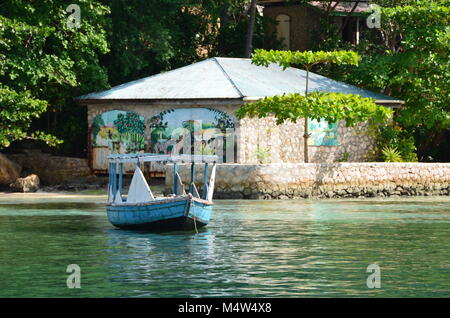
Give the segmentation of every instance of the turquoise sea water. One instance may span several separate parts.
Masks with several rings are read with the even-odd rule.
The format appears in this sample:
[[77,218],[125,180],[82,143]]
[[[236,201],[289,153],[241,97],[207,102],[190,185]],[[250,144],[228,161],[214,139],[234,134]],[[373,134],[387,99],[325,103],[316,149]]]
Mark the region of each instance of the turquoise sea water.
[[[12,198],[5,196],[0,198],[0,297],[440,297],[450,297],[450,199],[446,197],[373,200],[238,201],[234,200],[216,201],[211,223],[197,234],[193,232],[149,233],[118,230],[108,223],[103,204],[104,198],[90,196],[59,198]],[[81,289],[69,289],[65,283],[69,275],[66,271],[68,264],[78,264],[81,270]],[[365,271],[371,263],[380,266],[381,288],[368,289],[366,282],[369,274]]]

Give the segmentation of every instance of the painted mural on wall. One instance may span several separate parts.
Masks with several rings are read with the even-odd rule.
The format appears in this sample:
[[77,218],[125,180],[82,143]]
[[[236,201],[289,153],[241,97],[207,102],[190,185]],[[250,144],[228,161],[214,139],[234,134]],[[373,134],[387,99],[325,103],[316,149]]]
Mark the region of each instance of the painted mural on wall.
[[132,112],[115,110],[111,111],[105,112],[94,118],[92,129],[93,148],[109,148],[110,153],[131,153],[143,151],[145,146],[145,139],[144,135],[145,123],[144,117]]
[[329,123],[324,120],[318,121],[314,119],[308,119],[308,125],[309,131],[311,135],[308,141],[310,146],[338,146],[338,132],[337,123]]
[[223,147],[223,137],[224,135],[228,147],[234,147],[233,131],[234,125],[232,118],[224,112],[215,109],[207,108],[182,108],[178,109],[170,109],[162,112],[157,115],[152,117],[149,122],[150,134],[150,148],[152,152],[164,154],[174,154],[191,153],[208,155],[215,154],[218,147]]

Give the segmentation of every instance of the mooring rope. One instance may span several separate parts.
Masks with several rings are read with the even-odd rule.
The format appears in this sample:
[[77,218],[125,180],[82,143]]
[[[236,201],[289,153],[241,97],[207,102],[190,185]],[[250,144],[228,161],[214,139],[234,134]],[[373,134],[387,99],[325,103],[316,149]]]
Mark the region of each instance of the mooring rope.
[[198,232],[196,224],[196,217],[195,216],[193,217],[194,221],[194,225],[196,233],[197,235],[198,233]]

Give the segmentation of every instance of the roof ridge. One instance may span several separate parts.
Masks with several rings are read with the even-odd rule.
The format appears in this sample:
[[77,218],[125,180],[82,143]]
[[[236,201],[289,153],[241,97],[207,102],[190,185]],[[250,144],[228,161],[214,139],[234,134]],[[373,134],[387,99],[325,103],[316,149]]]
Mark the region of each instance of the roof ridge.
[[[276,63],[267,68],[253,65],[250,59],[240,58],[230,58],[212,57],[198,62],[165,72],[152,75],[126,83],[121,84],[109,89],[84,95],[76,98],[78,100],[145,100],[172,99],[176,100],[213,98],[241,100],[245,98],[272,96],[285,93],[304,93],[305,71],[294,67],[290,67],[284,71]],[[366,97],[371,97],[377,100],[395,100],[395,98],[381,93],[368,90],[349,83],[342,82],[310,71],[311,89],[319,91],[328,91],[357,94]]]
[[215,58],[212,58],[216,63],[224,74],[228,80],[240,96],[241,97],[245,97],[245,96],[231,78],[220,63],[219,62],[217,58],[218,57],[213,57]]

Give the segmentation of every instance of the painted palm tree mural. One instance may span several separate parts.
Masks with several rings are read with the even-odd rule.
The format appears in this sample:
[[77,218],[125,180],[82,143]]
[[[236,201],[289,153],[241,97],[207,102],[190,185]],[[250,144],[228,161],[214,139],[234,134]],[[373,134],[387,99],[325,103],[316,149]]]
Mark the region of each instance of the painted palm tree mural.
[[118,136],[118,141],[126,146],[126,153],[131,153],[138,152],[144,149],[145,145],[144,128],[145,130],[144,118],[135,113],[129,112],[124,113],[118,113],[115,121],[114,119],[114,126],[117,130]]
[[114,110],[100,114],[94,118],[92,129],[93,157],[93,168],[96,170],[106,170],[106,156],[112,153],[128,153],[143,152],[145,147],[145,137],[144,133],[145,127],[145,118],[133,112]]
[[152,152],[164,154],[184,154],[189,153],[209,155],[210,154],[217,154],[217,149],[223,149],[223,143],[225,139],[226,147],[234,147],[234,124],[232,118],[224,112],[215,109],[207,108],[181,108],[179,109],[172,109],[164,111],[152,117],[149,122],[150,130],[150,147]]

